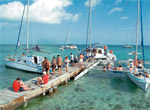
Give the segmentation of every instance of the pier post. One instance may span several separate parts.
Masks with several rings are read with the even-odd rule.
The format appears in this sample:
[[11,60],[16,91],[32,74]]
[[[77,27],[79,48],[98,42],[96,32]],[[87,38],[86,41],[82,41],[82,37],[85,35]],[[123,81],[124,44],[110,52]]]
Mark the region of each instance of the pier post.
[[65,80],[65,84],[68,84],[68,82],[69,81]]
[[45,85],[41,85],[42,90],[43,94],[44,97],[46,93],[45,92]]
[[53,93],[53,88],[50,88],[49,92],[48,90],[49,95]]
[[57,91],[57,86],[54,86],[54,92]]
[[24,107],[28,106],[27,105],[27,97],[25,95],[24,100]]

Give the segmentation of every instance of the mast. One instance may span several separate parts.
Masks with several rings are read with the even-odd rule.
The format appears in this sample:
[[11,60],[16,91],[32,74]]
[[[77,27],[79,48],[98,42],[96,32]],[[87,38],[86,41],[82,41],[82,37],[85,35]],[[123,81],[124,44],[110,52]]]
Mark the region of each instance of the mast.
[[29,0],[28,0],[27,11],[27,48],[26,53],[28,57],[28,45],[29,33]]
[[139,12],[140,4],[139,0],[138,1],[138,7],[137,18],[137,22],[136,35],[136,49],[135,60],[137,60],[138,47],[138,36],[139,24]]
[[69,37],[70,27],[68,25],[68,28],[66,36],[65,43],[66,45],[69,44]]
[[90,50],[91,52],[91,0],[89,0],[89,40]]
[[142,1],[140,1],[140,15],[141,29],[141,42],[142,50],[143,64],[145,67],[145,61],[144,48],[144,44],[143,31],[143,26],[142,13]]

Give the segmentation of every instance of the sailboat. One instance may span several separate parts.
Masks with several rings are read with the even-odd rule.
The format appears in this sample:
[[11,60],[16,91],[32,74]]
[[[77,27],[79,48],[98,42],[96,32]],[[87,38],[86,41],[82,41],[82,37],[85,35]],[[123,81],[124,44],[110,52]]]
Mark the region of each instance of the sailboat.
[[126,44],[125,43],[124,48],[131,48],[133,47],[128,44]]
[[[105,60],[106,64],[108,60],[108,62],[109,62],[117,60],[116,56],[114,55],[112,50],[109,51],[108,46],[106,45],[98,45],[100,44],[92,46],[91,41],[91,0],[89,0],[89,14],[87,28],[86,44],[87,45],[86,52],[89,52],[94,54],[94,59],[99,60]],[[88,38],[89,40],[89,44],[88,43]],[[88,44],[89,46],[88,48]]]
[[[131,48],[133,47],[128,44],[126,44],[122,47],[127,48]],[[127,37],[127,43],[128,41],[128,35]]]
[[[138,9],[137,22],[136,26],[137,24],[136,33],[136,52],[132,52],[127,55],[134,55],[134,60],[130,59],[128,61],[128,68],[131,68],[128,70],[131,71],[127,73],[128,77],[138,86],[143,90],[146,91],[150,83],[149,73],[147,69],[145,67],[144,49],[143,31],[142,16],[142,2],[139,0],[138,1]],[[141,26],[140,24],[141,32],[141,39],[142,53],[143,61],[143,65],[140,64],[140,60],[138,59],[138,55],[141,53],[138,53],[138,38],[139,34],[138,36],[139,28],[139,17],[140,15]],[[129,66],[130,64],[130,67]]]
[[42,56],[38,56],[34,55],[30,56],[28,54],[28,49],[29,51],[28,46],[29,30],[29,15],[28,17],[29,13],[29,0],[28,0],[27,9],[27,40],[26,55],[24,54],[21,56],[17,57],[16,55],[19,44],[20,45],[19,41],[20,37],[21,29],[24,16],[26,1],[25,2],[25,3],[22,16],[20,27],[19,31],[18,38],[16,46],[15,53],[13,57],[9,56],[8,56],[4,59],[4,63],[6,67],[9,67],[25,71],[40,73],[42,73],[42,66],[41,64],[44,59]]
[[66,36],[65,45],[62,46],[61,49],[77,49],[77,46],[72,44],[69,44],[69,38],[70,28],[68,27],[67,35]]

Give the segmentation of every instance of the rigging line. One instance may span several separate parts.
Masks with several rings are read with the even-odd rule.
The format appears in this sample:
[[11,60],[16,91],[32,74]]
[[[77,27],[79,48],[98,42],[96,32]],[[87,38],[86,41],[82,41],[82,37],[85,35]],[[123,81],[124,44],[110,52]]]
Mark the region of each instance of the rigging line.
[[[88,37],[89,37],[89,18],[90,18],[90,14],[88,13],[88,22],[87,21],[86,48],[88,44]],[[89,7],[90,8],[90,7]],[[90,9],[89,10],[90,10]]]
[[20,35],[22,27],[22,26],[24,15],[25,10],[26,0],[25,0],[23,12],[21,20],[21,22],[19,30],[17,42],[15,51],[14,58],[15,58],[18,47],[19,39],[20,39]]

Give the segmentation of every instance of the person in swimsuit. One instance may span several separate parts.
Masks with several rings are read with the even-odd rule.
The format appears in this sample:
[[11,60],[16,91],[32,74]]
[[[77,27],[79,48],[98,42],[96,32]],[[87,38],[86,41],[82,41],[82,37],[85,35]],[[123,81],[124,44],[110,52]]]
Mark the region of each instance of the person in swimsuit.
[[74,61],[75,66],[77,66],[78,60],[77,54],[75,54]]
[[52,77],[49,73],[50,68],[50,64],[48,60],[47,61],[47,57],[45,57],[43,62],[42,63],[43,70],[42,68],[43,73],[45,70],[47,74],[50,78]]
[[122,66],[120,65],[119,64],[118,70],[121,71],[123,70]]
[[117,68],[118,67],[114,66],[113,70],[117,70]]
[[79,63],[82,68],[84,64],[83,62],[84,56],[81,54],[80,53],[79,59]]
[[66,56],[64,61],[66,69],[66,72],[68,72],[68,68],[70,61],[67,56]]
[[56,61],[54,56],[52,61],[52,65],[53,77],[55,74],[56,62]]
[[22,56],[25,56],[25,53],[23,53]]
[[57,56],[57,60],[58,72],[59,76],[61,73],[62,62],[62,58],[58,55]]
[[72,53],[70,53],[70,62],[72,67],[74,62],[74,60],[73,62],[74,58],[74,57]]

